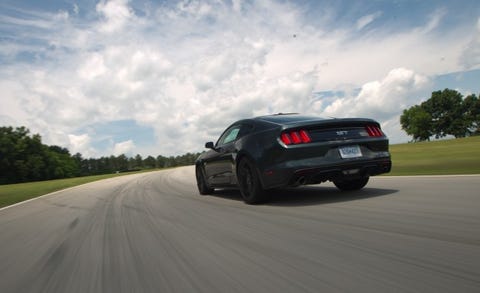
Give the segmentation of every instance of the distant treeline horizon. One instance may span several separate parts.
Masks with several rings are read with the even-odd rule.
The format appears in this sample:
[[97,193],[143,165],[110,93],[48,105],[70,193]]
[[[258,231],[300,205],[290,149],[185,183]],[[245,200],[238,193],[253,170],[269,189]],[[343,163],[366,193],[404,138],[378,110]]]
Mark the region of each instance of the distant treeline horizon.
[[99,158],[85,158],[79,153],[72,155],[68,149],[60,146],[43,144],[39,134],[33,134],[25,127],[0,127],[0,184],[8,184],[77,177],[134,171],[145,169],[163,168],[192,165],[201,153],[189,153],[182,155],[168,157],[160,155],[155,157],[151,156],[144,158],[139,154],[133,157],[128,157],[124,154],[116,156],[103,156]]

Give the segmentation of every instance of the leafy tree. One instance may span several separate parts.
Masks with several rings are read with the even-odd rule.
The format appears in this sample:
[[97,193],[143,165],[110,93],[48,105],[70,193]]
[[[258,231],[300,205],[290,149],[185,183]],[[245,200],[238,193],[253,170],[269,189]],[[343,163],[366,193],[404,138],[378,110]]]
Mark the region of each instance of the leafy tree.
[[90,174],[90,166],[87,159],[84,159],[80,153],[76,153],[73,157],[74,161],[78,168],[76,176],[85,176],[89,174]]
[[132,170],[138,167],[136,167],[136,162],[135,158],[131,157],[128,160],[128,170]]
[[463,111],[466,119],[467,119],[469,126],[469,130],[471,133],[480,134],[480,99],[474,94],[473,94],[466,97],[463,102],[463,107],[464,107]]
[[127,159],[126,155],[123,154],[116,157],[118,171],[124,171],[129,169],[128,158]]
[[78,166],[76,162],[70,155],[67,149],[56,146],[47,146],[42,144],[40,134],[30,135],[29,130],[24,127],[18,127],[14,129],[11,127],[0,127],[0,183],[12,183],[43,180],[70,177],[78,175]]
[[404,110],[400,120],[402,128],[405,130],[407,134],[411,135],[415,141],[423,141],[428,140],[432,134],[431,129],[432,120],[431,115],[427,112],[420,106],[416,105],[406,110]]
[[148,156],[148,157],[144,159],[143,163],[144,167],[149,168],[155,168],[156,166],[156,159],[154,157],[150,156]]
[[79,166],[74,158],[69,153],[68,149],[55,146],[50,146],[46,149],[47,159],[49,160],[50,178],[55,179],[64,178],[68,178],[72,177],[77,176],[79,170]]
[[167,167],[167,160],[169,160],[165,157],[161,155],[159,155],[158,157],[157,155],[156,162],[157,160],[156,166],[159,168],[163,168]]
[[449,135],[455,136],[456,138],[468,136],[479,131],[480,113],[480,101],[475,95],[471,95],[465,98],[457,91],[449,89],[445,89],[441,91],[432,92],[431,98],[419,105],[413,106],[403,111],[400,120],[402,127],[408,134],[413,136],[414,140],[427,140],[432,136],[439,138]]
[[445,89],[446,90],[432,92],[431,98],[421,104],[421,106],[425,111],[431,115],[432,121],[432,133],[438,138],[448,135],[453,135],[456,137],[464,137],[467,133],[468,123],[463,115],[463,109],[462,104],[463,100],[461,94],[455,90]]
[[138,153],[135,157],[135,168],[142,168],[143,166],[143,160],[141,155],[139,154]]

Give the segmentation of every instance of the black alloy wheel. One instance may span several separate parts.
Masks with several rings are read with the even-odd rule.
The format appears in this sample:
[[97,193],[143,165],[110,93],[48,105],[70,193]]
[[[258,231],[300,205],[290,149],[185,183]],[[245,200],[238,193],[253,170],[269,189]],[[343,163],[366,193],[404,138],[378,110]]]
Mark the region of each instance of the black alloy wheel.
[[245,203],[250,204],[256,204],[264,202],[266,199],[265,191],[263,189],[254,165],[249,159],[243,158],[240,162],[237,170],[238,182],[241,194]]
[[203,169],[201,166],[196,166],[196,174],[197,186],[200,194],[203,195],[208,195],[213,193],[214,191],[214,189],[209,187],[206,181]]
[[343,191],[350,191],[359,190],[363,188],[368,182],[370,177],[366,176],[368,177],[359,178],[359,179],[335,181],[333,182],[335,186],[339,189]]

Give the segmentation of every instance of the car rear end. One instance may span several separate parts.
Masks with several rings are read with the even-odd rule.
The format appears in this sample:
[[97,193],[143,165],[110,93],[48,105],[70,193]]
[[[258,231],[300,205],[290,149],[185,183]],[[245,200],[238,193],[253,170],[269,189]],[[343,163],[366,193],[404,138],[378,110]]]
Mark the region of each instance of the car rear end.
[[279,127],[275,129],[273,136],[266,136],[266,139],[274,139],[275,143],[271,144],[271,149],[267,151],[274,155],[264,156],[259,164],[261,177],[264,188],[270,188],[286,186],[293,186],[307,184],[315,184],[327,181],[354,180],[358,178],[364,178],[390,172],[391,162],[388,139],[377,122],[370,119],[332,119],[318,120],[308,119],[304,121],[299,117],[297,122],[293,118],[287,123],[279,123]]

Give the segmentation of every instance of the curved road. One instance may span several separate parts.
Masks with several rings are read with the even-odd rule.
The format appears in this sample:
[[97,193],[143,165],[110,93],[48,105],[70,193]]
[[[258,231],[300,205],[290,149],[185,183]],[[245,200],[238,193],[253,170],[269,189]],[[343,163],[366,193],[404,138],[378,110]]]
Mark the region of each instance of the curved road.
[[420,177],[374,177],[363,191],[342,193],[329,184],[278,191],[270,203],[258,206],[244,205],[237,191],[226,190],[211,196],[199,196],[196,190],[193,167],[118,177],[85,185],[59,192],[16,206],[0,210],[0,292],[374,292],[480,292],[480,176]]

